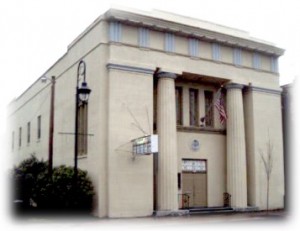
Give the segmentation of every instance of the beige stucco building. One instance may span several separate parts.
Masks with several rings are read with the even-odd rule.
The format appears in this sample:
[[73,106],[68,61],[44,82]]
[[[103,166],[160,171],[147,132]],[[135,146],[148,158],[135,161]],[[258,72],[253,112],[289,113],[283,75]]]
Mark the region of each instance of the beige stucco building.
[[[41,76],[55,77],[53,163],[74,166],[74,134],[75,90],[78,62],[83,59],[86,64],[86,80],[92,91],[88,102],[87,115],[85,119],[87,145],[82,150],[78,158],[79,168],[87,170],[95,186],[94,214],[100,217],[130,217],[151,216],[155,210],[159,214],[176,213],[183,209],[198,207],[223,207],[225,202],[238,211],[250,208],[266,210],[266,192],[267,183],[265,170],[261,155],[267,155],[267,144],[271,142],[273,166],[270,181],[270,209],[284,208],[284,173],[281,104],[281,94],[277,61],[284,51],[268,42],[252,38],[247,32],[191,18],[158,11],[144,12],[132,10],[111,9],[98,18],[68,46],[68,51]],[[15,164],[33,154],[47,161],[48,151],[51,83],[42,82],[40,77],[20,96],[9,105],[9,121],[10,152]],[[133,155],[132,140],[150,134],[158,134],[158,152],[150,155]],[[220,112],[215,105],[220,96],[220,89],[226,112],[225,121],[220,121]],[[231,196],[229,201],[224,201],[224,192]]]

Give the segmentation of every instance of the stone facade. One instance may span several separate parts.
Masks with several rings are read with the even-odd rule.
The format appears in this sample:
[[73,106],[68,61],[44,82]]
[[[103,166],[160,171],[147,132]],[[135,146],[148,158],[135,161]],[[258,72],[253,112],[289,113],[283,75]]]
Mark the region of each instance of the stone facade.
[[[273,170],[270,182],[270,209],[284,208],[284,175],[283,142],[279,78],[277,59],[284,51],[270,43],[250,37],[247,32],[181,16],[156,11],[150,12],[142,12],[133,10],[111,9],[96,20],[68,46],[68,51],[43,74],[56,77],[55,97],[53,162],[55,166],[65,164],[73,166],[74,157],[74,131],[75,93],[77,66],[80,60],[84,60],[87,66],[87,82],[92,91],[88,105],[88,154],[79,157],[78,162],[80,168],[88,170],[96,190],[94,214],[100,217],[128,217],[151,216],[154,210],[163,213],[175,213],[182,208],[202,206],[210,207],[223,206],[223,194],[227,191],[231,196],[231,207],[238,209],[245,209],[250,206],[261,210],[266,209],[266,177],[260,153],[265,153],[267,141],[271,141],[273,148]],[[13,158],[13,163],[17,163],[33,154],[46,160],[48,156],[50,94],[51,84],[41,82],[40,78],[8,106],[10,126],[8,137],[11,137],[10,153]],[[149,134],[159,134],[159,153],[133,157],[131,140]],[[214,105],[221,87],[226,92],[225,101],[228,118],[225,124],[220,123],[218,111]],[[183,164],[185,160],[205,167],[193,170],[183,169]],[[201,191],[183,191],[190,186]]]

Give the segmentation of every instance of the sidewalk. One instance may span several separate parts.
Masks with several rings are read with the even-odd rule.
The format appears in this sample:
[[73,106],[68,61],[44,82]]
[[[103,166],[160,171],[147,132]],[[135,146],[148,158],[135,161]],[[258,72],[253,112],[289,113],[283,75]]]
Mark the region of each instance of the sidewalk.
[[65,226],[71,226],[72,228],[87,229],[94,228],[104,230],[110,229],[123,230],[143,230],[148,229],[163,230],[170,229],[174,230],[186,228],[188,227],[188,230],[198,230],[204,227],[213,228],[237,227],[242,225],[243,229],[249,227],[253,227],[253,225],[273,226],[277,228],[284,226],[290,221],[289,216],[290,217],[286,211],[272,211],[267,214],[266,212],[229,213],[221,214],[200,214],[183,216],[165,217],[158,217],[128,218],[112,219],[106,218],[102,219],[91,216],[83,217],[63,217],[53,216],[49,217],[45,216],[37,216],[27,217],[20,220],[16,220],[16,225],[26,226],[28,225],[43,226],[47,225],[48,228],[53,225],[56,227]]

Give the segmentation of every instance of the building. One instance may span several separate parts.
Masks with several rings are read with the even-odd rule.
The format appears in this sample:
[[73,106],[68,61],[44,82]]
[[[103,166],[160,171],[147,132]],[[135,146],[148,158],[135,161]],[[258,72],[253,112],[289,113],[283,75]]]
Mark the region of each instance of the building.
[[290,194],[291,192],[289,191],[291,178],[291,169],[290,167],[292,162],[291,162],[293,150],[292,148],[294,144],[294,142],[292,138],[295,131],[293,126],[292,125],[296,123],[293,120],[295,113],[293,98],[293,93],[295,85],[295,83],[288,83],[290,84],[283,85],[282,88],[282,108],[283,130],[283,135],[284,159],[284,163],[285,191],[285,209],[289,209],[291,207],[288,199],[290,198]]
[[[151,216],[155,210],[159,214],[173,213],[192,207],[223,207],[224,203],[237,210],[244,210],[248,208],[266,209],[267,183],[265,170],[261,155],[267,154],[267,144],[272,143],[273,168],[270,183],[269,208],[273,209],[284,208],[284,173],[281,101],[281,89],[279,85],[278,58],[285,52],[271,43],[250,37],[247,32],[191,18],[158,11],[145,12],[126,9],[111,9],[98,18],[68,46],[67,52],[41,76],[55,76],[54,124],[53,143],[53,165],[64,164],[73,166],[74,150],[75,92],[79,61],[84,60],[86,64],[86,80],[92,91],[88,104],[81,104],[79,110],[80,131],[86,135],[79,137],[79,168],[88,170],[96,190],[94,214],[100,217],[128,217]],[[33,154],[46,161],[48,157],[51,84],[43,82],[40,77],[20,96],[9,105],[10,135],[11,139],[10,152],[16,163]],[[133,155],[133,140],[152,134],[158,134],[158,152],[150,155]],[[226,105],[226,114],[219,114]],[[224,195],[228,195],[230,200],[224,201]],[[216,108],[217,101],[221,109]]]

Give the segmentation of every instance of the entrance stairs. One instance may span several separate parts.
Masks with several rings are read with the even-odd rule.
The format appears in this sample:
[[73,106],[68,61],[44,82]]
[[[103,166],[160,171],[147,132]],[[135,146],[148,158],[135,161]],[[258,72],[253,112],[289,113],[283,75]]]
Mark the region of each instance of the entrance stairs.
[[255,206],[249,206],[245,208],[234,208],[236,209],[229,207],[193,207],[186,209],[188,210],[190,215],[197,214],[209,214],[222,213],[226,213],[243,212],[252,212],[259,211],[259,208]]
[[232,213],[236,211],[230,207],[193,207],[188,209],[190,215],[197,214],[207,214],[224,213]]

